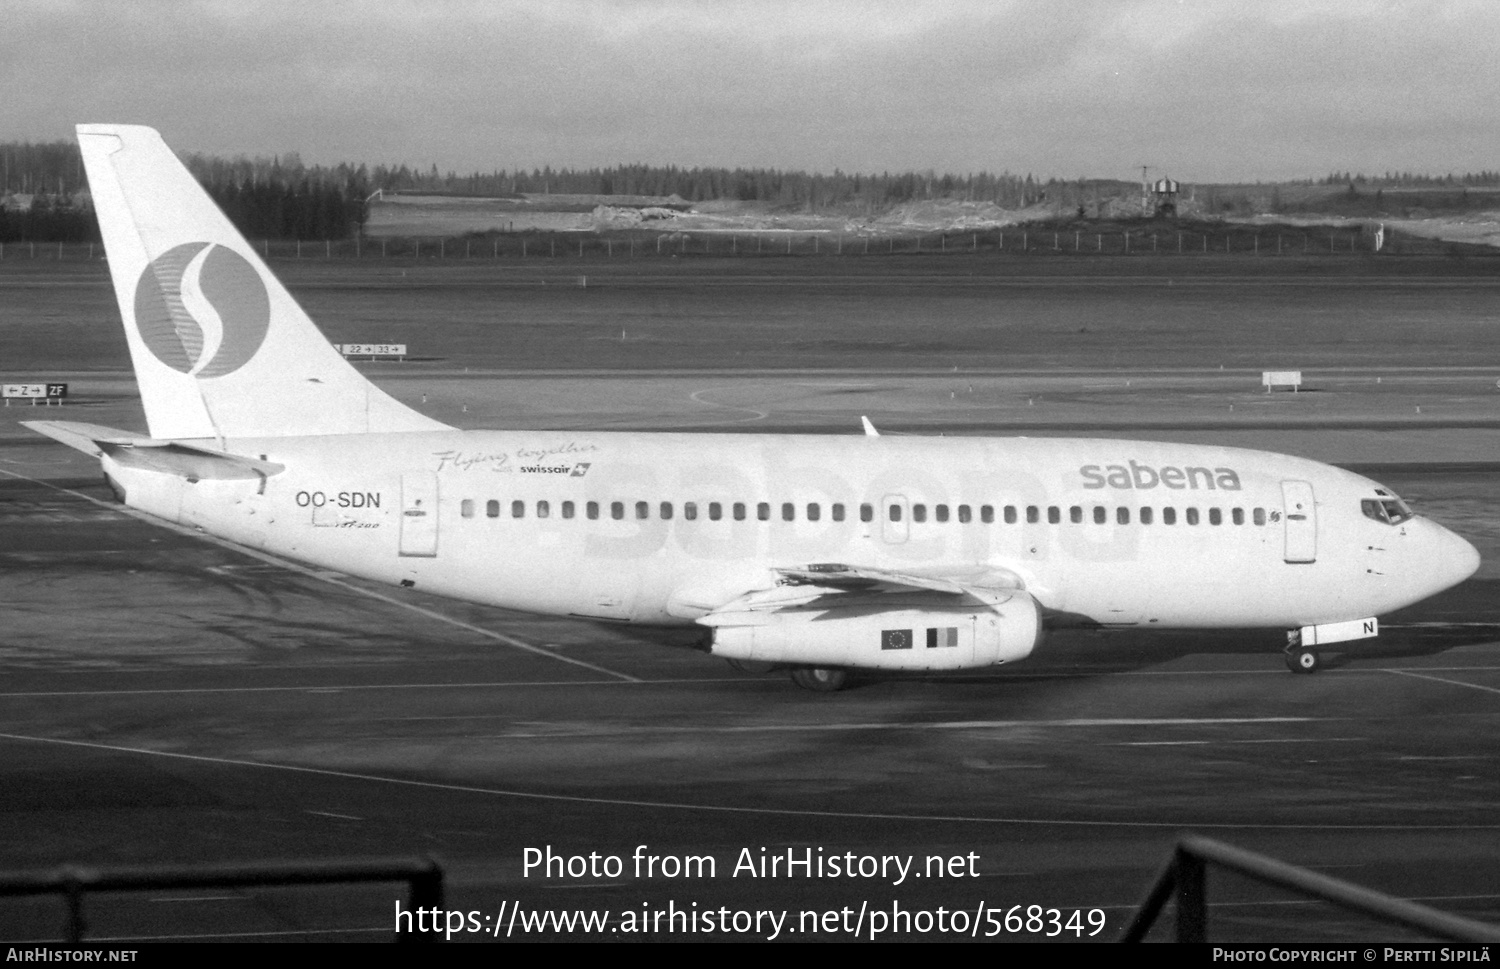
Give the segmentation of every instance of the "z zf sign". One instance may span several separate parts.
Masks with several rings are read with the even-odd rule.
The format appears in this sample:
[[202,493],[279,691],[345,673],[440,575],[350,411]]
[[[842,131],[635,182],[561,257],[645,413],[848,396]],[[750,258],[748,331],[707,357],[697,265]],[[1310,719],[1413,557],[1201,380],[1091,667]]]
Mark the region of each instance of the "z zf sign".
[[66,397],[68,385],[64,383],[38,383],[36,384],[5,384],[0,391],[0,396],[7,398],[58,399]]

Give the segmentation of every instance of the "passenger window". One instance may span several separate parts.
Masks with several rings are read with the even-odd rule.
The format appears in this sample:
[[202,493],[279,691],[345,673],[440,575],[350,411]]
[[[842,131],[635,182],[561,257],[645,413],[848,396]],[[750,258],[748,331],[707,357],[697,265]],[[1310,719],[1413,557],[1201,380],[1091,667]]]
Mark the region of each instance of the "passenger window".
[[550,505],[548,501],[540,499],[537,503],[537,508],[536,513],[538,518],[548,518],[550,515]]
[[486,515],[490,518],[498,518],[500,514],[500,502],[497,500],[489,500],[486,504]]
[[893,504],[889,506],[889,520],[893,522],[898,522],[902,520],[902,510],[900,504]]
[[575,515],[575,503],[572,501],[564,501],[561,506],[561,514],[564,519],[572,519]]
[[524,517],[524,510],[525,506],[524,501],[518,500],[512,501],[511,511],[512,517],[518,519]]
[[1191,526],[1199,524],[1199,513],[1197,507],[1190,507],[1186,509],[1186,523]]
[[1153,523],[1153,509],[1149,506],[1139,508],[1139,522],[1144,525],[1149,525]]
[[1016,506],[1004,506],[1004,522],[1007,524],[1013,524],[1017,523],[1018,517]]
[[863,522],[871,522],[873,519],[873,505],[863,502],[860,506],[860,520]]
[[[982,505],[980,511],[980,518],[982,523],[989,524],[993,523],[995,519],[994,510],[993,506],[987,505]],[[1014,509],[1011,509],[1012,519],[1014,516]]]
[[589,520],[596,520],[599,518],[599,503],[592,501],[586,503],[586,515]]
[[1103,506],[1095,505],[1093,511],[1093,520],[1095,524],[1104,524],[1107,520],[1107,511]]
[[1117,524],[1124,525],[1130,524],[1131,518],[1130,509],[1123,506],[1117,507],[1116,518]]
[[1026,511],[1026,521],[1029,523],[1036,523],[1040,521],[1040,509],[1036,506],[1027,506]]
[[741,521],[746,519],[746,504],[737,502],[733,504],[733,518],[737,521]]
[[918,523],[926,521],[926,505],[921,503],[912,505],[912,521]]
[[1056,524],[1060,523],[1061,517],[1061,509],[1057,506],[1048,506],[1047,513],[1048,523],[1052,524]]
[[769,503],[762,502],[757,504],[757,516],[758,520],[765,521],[770,519],[770,507]]
[[1071,506],[1069,512],[1070,521],[1073,523],[1081,523],[1083,520],[1083,509],[1079,506]]
[[959,505],[957,509],[957,518],[960,523],[969,523],[972,519],[972,512],[970,506],[966,505]]
[[939,504],[934,508],[935,516],[935,520],[940,523],[946,523],[949,519],[949,509],[947,505],[943,504]]
[[649,503],[645,501],[637,501],[635,504],[635,517],[639,520],[646,520],[649,516]]
[[820,521],[820,506],[816,503],[808,503],[806,510],[806,516],[808,521]]
[[1264,526],[1266,523],[1265,509],[1259,507],[1253,508],[1252,516],[1253,524],[1257,526]]
[[1231,516],[1234,525],[1243,525],[1245,522],[1244,509],[1236,507],[1232,511]]
[[709,504],[709,519],[715,521],[721,520],[722,516],[722,504],[714,501]]
[[474,514],[474,501],[471,499],[464,499],[461,503],[461,516],[465,518],[471,518]]
[[834,503],[831,508],[832,520],[836,522],[841,522],[845,520],[845,506],[840,503]]
[[795,521],[795,504],[788,502],[782,504],[781,512],[783,521]]
[[660,518],[664,520],[670,520],[673,516],[673,505],[669,502],[661,502],[659,508]]
[[683,509],[685,520],[697,520],[697,505],[693,502],[685,502]]
[[1215,526],[1222,525],[1222,513],[1221,509],[1215,507],[1209,509],[1209,524]]
[[1170,506],[1162,508],[1162,523],[1165,525],[1176,525],[1176,509]]
[[617,501],[611,503],[611,517],[615,520],[623,520],[624,516],[624,506],[622,502]]

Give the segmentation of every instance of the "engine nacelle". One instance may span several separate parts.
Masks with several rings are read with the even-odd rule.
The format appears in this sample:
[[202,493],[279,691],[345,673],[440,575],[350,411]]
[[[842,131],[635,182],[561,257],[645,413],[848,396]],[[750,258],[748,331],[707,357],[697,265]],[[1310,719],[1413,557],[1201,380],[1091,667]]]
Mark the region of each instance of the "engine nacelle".
[[815,666],[915,670],[953,670],[997,665],[1026,658],[1040,641],[1042,631],[1040,609],[1028,593],[1017,591],[956,603],[926,602],[908,607],[879,607],[867,601],[848,606],[810,605],[780,610],[715,613],[698,620],[713,627],[712,653],[729,659]]

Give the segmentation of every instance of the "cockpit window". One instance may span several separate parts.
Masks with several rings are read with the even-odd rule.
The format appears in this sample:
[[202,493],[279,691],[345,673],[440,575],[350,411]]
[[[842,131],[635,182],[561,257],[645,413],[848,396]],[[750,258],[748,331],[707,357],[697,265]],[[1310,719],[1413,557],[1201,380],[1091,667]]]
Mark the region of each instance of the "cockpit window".
[[1411,510],[1400,497],[1390,496],[1377,499],[1365,499],[1361,501],[1361,509],[1365,516],[1379,522],[1394,525],[1399,524],[1413,517]]

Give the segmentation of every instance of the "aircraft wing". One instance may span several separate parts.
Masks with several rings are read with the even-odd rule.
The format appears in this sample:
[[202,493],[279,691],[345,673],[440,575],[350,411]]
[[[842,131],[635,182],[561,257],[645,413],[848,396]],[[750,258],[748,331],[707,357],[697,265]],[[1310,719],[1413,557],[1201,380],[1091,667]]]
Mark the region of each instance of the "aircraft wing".
[[1007,570],[982,565],[905,570],[897,570],[841,563],[821,563],[774,569],[782,580],[773,588],[754,590],[716,606],[684,603],[699,624],[710,626],[757,624],[771,619],[774,613],[804,609],[861,609],[876,612],[895,609],[951,608],[973,603],[1004,601],[1018,594],[1024,595],[1024,583],[1018,575]]
[[978,590],[991,591],[1021,589],[1023,585],[1020,577],[1008,570],[979,565],[930,569],[896,570],[839,563],[819,563],[796,567],[783,567],[774,569],[788,584],[818,586],[836,590],[871,591],[926,590],[960,595]]

